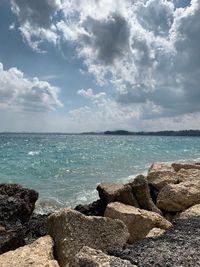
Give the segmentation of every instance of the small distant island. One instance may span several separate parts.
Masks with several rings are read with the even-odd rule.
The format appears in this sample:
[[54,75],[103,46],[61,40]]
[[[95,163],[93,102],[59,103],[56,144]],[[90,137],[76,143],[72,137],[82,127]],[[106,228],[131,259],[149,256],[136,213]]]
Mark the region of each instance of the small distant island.
[[153,136],[200,136],[200,130],[189,130],[171,131],[164,131],[146,132],[142,131],[138,132],[134,132],[125,130],[116,130],[114,131],[96,132],[86,132],[81,134],[86,135],[128,135]]

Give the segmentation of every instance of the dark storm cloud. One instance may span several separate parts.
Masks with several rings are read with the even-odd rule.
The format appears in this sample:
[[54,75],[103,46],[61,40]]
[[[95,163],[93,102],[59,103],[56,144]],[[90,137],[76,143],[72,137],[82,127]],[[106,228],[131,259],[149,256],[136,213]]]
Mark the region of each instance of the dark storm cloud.
[[84,43],[92,47],[92,48],[97,54],[97,60],[101,61],[104,64],[112,64],[115,59],[122,57],[126,53],[129,48],[129,39],[130,33],[129,26],[126,20],[121,15],[117,14],[112,14],[105,20],[95,20],[94,18],[88,17],[86,21],[85,21],[83,25],[88,34],[86,35],[82,35],[82,39]]
[[52,17],[59,8],[60,2],[59,0],[11,0],[13,10],[18,16],[19,21],[22,25],[28,22],[29,23],[33,26],[47,29],[51,26],[52,18]]

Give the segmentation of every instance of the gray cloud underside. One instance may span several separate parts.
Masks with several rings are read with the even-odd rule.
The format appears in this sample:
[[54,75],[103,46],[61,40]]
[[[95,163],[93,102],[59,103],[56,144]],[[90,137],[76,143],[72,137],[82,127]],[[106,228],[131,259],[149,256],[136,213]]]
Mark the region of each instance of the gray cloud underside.
[[[93,74],[99,84],[111,84],[115,89],[114,95],[119,107],[126,106],[132,108],[140,106],[140,117],[146,119],[164,117],[171,117],[194,113],[198,113],[200,109],[199,101],[200,97],[200,51],[199,47],[200,39],[200,1],[192,0],[189,7],[181,8],[176,8],[177,1],[153,0],[133,1],[129,0],[87,1],[73,1],[63,0],[61,4],[54,0],[45,0],[43,4],[47,6],[45,13],[40,5],[40,1],[35,2],[22,0],[13,0],[12,2],[18,12],[15,11],[19,19],[22,29],[25,22],[53,32],[66,42],[73,42],[77,48],[76,52],[78,57],[82,59],[87,68],[89,73]],[[55,21],[55,15],[58,10],[63,13],[62,19]],[[41,41],[45,39],[45,35],[39,35]],[[52,31],[52,25],[56,28]],[[33,14],[28,17],[28,13]],[[54,16],[54,22],[51,21]]]

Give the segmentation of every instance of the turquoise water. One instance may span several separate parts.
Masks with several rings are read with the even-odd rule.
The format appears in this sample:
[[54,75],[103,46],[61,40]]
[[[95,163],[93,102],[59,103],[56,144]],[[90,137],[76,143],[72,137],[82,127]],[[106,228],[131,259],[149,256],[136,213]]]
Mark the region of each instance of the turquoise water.
[[18,183],[36,190],[39,192],[41,201],[38,205],[38,209],[56,208],[60,206],[73,206],[80,203],[86,203],[94,200],[97,196],[95,188],[98,183],[103,182],[126,182],[133,176],[137,174],[146,172],[151,163],[157,161],[169,162],[176,161],[185,161],[189,160],[200,161],[200,138],[196,137],[164,137],[142,136],[101,136],[33,134],[0,134],[0,182]]

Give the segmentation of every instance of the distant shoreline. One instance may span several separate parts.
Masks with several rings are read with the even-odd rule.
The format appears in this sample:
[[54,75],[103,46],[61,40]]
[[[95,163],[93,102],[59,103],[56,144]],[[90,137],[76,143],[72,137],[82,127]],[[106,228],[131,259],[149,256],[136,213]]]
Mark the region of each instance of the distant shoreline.
[[55,132],[0,132],[0,135],[24,135],[22,134],[41,135],[107,135],[126,136],[172,136],[199,137],[200,135],[200,130],[191,130],[171,131],[155,131],[147,132],[143,131],[137,132],[122,130],[114,130],[116,131],[112,131],[92,132],[73,133]]

